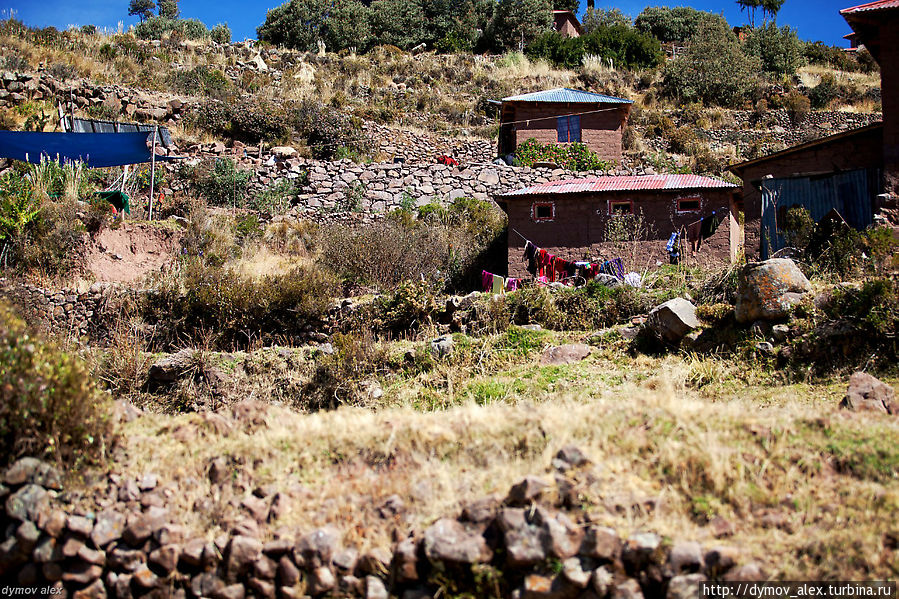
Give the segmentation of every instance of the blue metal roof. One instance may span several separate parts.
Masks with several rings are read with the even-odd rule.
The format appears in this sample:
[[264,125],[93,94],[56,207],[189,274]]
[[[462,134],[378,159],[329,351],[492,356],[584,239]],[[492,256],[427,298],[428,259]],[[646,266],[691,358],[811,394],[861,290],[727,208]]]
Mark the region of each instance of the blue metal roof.
[[621,98],[566,88],[558,88],[554,89],[524,94],[503,98],[503,102],[510,101],[545,102],[570,103],[607,103],[632,104],[634,101]]

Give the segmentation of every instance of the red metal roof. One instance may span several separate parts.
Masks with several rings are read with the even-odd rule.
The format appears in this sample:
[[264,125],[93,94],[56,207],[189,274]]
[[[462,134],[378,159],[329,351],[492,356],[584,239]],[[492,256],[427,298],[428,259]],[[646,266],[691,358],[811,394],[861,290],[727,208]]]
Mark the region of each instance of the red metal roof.
[[623,191],[656,190],[678,190],[712,188],[737,188],[734,184],[722,180],[696,175],[674,174],[664,175],[606,176],[556,181],[504,193],[502,197],[526,196],[531,195]]
[[877,0],[879,1],[872,2],[844,9],[839,12],[842,15],[889,9],[895,9],[899,8],[899,0]]

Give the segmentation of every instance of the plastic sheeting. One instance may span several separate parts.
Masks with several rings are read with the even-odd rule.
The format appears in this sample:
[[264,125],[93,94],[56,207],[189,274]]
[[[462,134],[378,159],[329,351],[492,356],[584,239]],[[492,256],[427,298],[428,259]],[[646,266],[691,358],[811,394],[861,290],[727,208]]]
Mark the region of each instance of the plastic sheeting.
[[800,206],[809,210],[812,219],[817,223],[834,208],[854,229],[862,230],[873,222],[872,202],[878,191],[879,169],[860,169],[816,177],[799,177],[766,179],[762,181],[762,257],[766,258],[787,245],[777,222],[783,212],[794,206]]
[[[0,131],[0,158],[8,158],[38,164],[44,155],[51,160],[68,161],[83,161],[88,167],[99,168],[151,162],[151,152],[148,146],[148,134],[144,132],[122,133],[55,133],[8,131]],[[157,160],[166,160],[166,157],[157,156]]]

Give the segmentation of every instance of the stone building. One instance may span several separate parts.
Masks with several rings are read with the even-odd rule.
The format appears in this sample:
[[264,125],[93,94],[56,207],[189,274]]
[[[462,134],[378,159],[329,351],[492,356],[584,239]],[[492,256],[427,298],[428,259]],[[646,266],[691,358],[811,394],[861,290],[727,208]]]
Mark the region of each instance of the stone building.
[[560,88],[507,97],[502,100],[498,151],[500,156],[514,153],[519,144],[531,138],[543,143],[563,143],[582,142],[602,159],[609,161],[620,161],[622,153],[622,137],[632,102],[622,98],[564,88]]
[[[713,214],[720,219],[720,226],[694,251],[688,251],[681,256],[684,263],[710,267],[728,264],[735,256],[739,247],[738,227],[734,218],[736,185],[716,179],[694,175],[639,175],[635,176],[605,176],[551,182],[497,195],[496,201],[508,216],[508,276],[522,278],[528,277],[522,257],[526,240],[565,260],[598,262],[619,257],[625,259],[625,270],[637,270],[669,263],[666,244],[673,232],[685,233],[690,226]],[[644,233],[634,244],[609,237],[611,220],[628,214],[643,215]]]

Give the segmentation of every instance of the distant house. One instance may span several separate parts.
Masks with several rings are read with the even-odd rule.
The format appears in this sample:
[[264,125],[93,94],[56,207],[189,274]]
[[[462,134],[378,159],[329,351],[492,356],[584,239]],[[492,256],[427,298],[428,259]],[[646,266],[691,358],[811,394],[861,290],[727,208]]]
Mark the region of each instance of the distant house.
[[584,34],[582,26],[573,12],[566,10],[553,10],[554,29],[561,34],[570,37],[578,37]]
[[877,214],[896,220],[899,215],[899,66],[899,0],[880,0],[840,11],[854,31],[850,40],[856,45],[863,44],[881,66],[883,122],[812,141],[760,158],[733,165],[728,169],[743,180],[742,202],[739,207],[744,215],[744,243],[748,258],[767,258],[785,245],[778,223],[786,210],[794,206],[806,207],[817,222],[834,210],[850,225],[860,230],[871,224]]
[[503,98],[501,106],[500,127],[498,149],[500,157],[514,153],[518,145],[531,137],[542,143],[561,143],[582,142],[603,160],[620,161],[622,151],[622,136],[632,104],[632,100],[565,88],[558,88]]
[[[649,238],[639,242],[636,253],[639,263],[652,266],[670,261],[666,246],[673,232],[686,233],[691,226],[701,222],[703,218],[716,217],[720,222],[713,234],[702,242],[697,251],[684,257],[685,263],[706,266],[726,265],[735,257],[739,242],[739,228],[734,218],[737,186],[721,180],[695,175],[644,175],[640,176],[609,176],[557,181],[500,194],[495,199],[508,216],[508,276],[522,278],[529,276],[522,258],[526,239],[553,254],[571,262],[585,260],[595,262],[621,257],[622,244],[606,237],[610,221],[627,214],[642,214],[648,227]],[[624,263],[625,271],[641,267]]]

